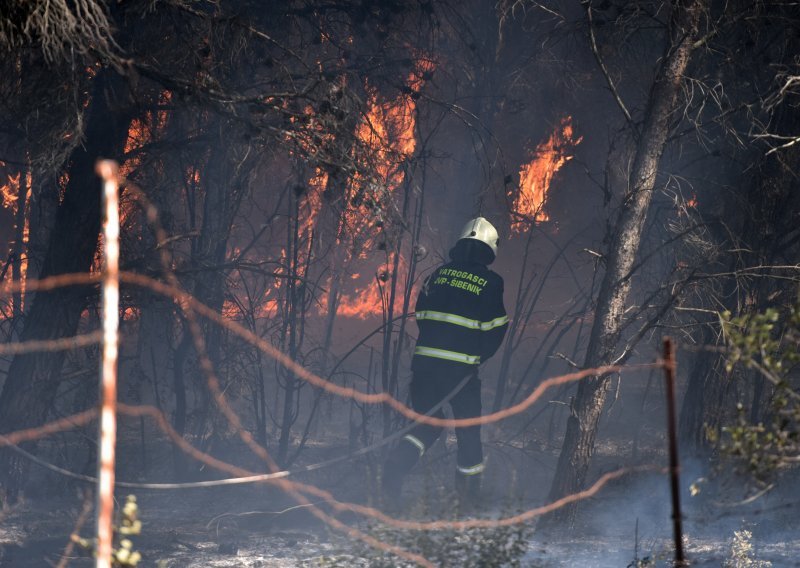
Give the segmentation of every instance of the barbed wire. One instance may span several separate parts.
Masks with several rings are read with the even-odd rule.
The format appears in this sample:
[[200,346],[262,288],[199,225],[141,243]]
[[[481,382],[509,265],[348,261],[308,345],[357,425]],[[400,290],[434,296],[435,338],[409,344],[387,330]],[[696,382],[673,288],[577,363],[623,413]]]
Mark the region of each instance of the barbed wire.
[[[471,418],[452,419],[429,416],[417,412],[386,392],[372,393],[361,391],[356,388],[338,385],[310,371],[262,338],[236,322],[229,320],[176,286],[161,282],[145,275],[122,271],[119,276],[122,282],[143,287],[167,297],[172,297],[186,304],[187,308],[218,324],[274,359],[301,379],[332,394],[367,404],[386,404],[405,417],[418,423],[441,427],[466,427],[493,423],[525,411],[538,401],[545,392],[552,387],[577,381],[590,376],[628,372],[664,367],[664,363],[660,358],[656,362],[627,365],[605,365],[545,379],[521,402],[493,413]],[[99,282],[99,275],[71,274],[43,279],[38,286],[30,286],[39,290],[49,290],[62,286],[94,284]]]
[[30,340],[23,342],[0,344],[0,355],[14,355],[38,352],[46,352],[65,351],[99,344],[102,340],[102,332],[97,331],[91,333],[78,335],[59,339],[47,340]]
[[[423,530],[463,530],[471,528],[489,528],[523,523],[575,502],[595,496],[606,484],[632,473],[651,472],[666,473],[669,469],[653,465],[641,465],[618,469],[604,474],[585,490],[568,495],[549,504],[534,508],[512,516],[495,519],[482,519],[423,521],[411,521],[394,518],[372,507],[339,501],[329,492],[312,485],[296,482],[290,482],[299,490],[321,498],[334,509],[340,512],[350,512],[371,518],[398,529]],[[188,484],[151,484],[118,482],[123,487],[150,489],[180,489],[210,487],[243,483],[268,483],[286,479],[288,471],[275,474],[258,474],[216,458],[196,448],[173,429],[160,409],[146,405],[129,405],[120,403],[118,410],[123,414],[134,417],[147,416],[153,419],[159,429],[163,432],[185,453],[198,461],[216,469],[237,476],[233,478]],[[46,462],[19,448],[13,448],[33,461],[56,472],[81,481],[96,482],[96,478],[75,473]],[[0,446],[9,445],[4,439],[0,435]],[[58,422],[70,421],[71,417],[67,417]]]
[[[213,400],[225,419],[248,448],[266,464],[269,473],[252,472],[214,457],[196,448],[174,429],[161,411],[153,406],[117,404],[118,412],[131,416],[150,417],[181,451],[198,461],[235,477],[189,484],[138,484],[119,482],[118,486],[147,489],[175,489],[251,483],[267,483],[275,485],[329,526],[376,548],[424,566],[434,566],[420,555],[385,542],[344,523],[308,500],[308,495],[323,499],[333,511],[355,513],[400,529],[424,530],[484,528],[519,524],[596,494],[609,482],[636,471],[657,470],[654,465],[626,468],[604,474],[591,487],[548,504],[504,519],[472,519],[460,521],[408,521],[397,519],[366,505],[338,501],[331,493],[315,486],[287,479],[290,475],[331,465],[384,446],[402,435],[403,430],[349,455],[290,471],[280,469],[265,447],[257,442],[230,405],[221,387],[206,346],[204,333],[196,317],[198,315],[221,327],[273,359],[300,379],[331,394],[366,404],[385,404],[412,421],[407,430],[421,423],[441,427],[465,427],[490,424],[524,412],[539,400],[548,389],[592,376],[666,367],[664,361],[634,365],[610,365],[578,371],[544,380],[521,402],[487,415],[460,419],[439,418],[431,415],[435,410],[421,415],[386,392],[371,393],[335,384],[305,368],[273,345],[233,320],[227,319],[184,290],[171,268],[167,247],[157,246],[164,282],[138,273],[122,272],[119,277],[124,284],[138,286],[172,299],[181,310],[194,346],[198,362]],[[98,416],[97,408],[88,410],[41,426],[0,436],[0,446],[8,446],[35,462],[56,472],[85,482],[96,483],[97,479],[69,471],[49,463],[18,447],[20,443],[31,441],[86,424]],[[45,351],[65,350],[97,344],[101,338],[98,332],[66,338],[30,341],[0,346],[0,354],[17,354]],[[13,283],[6,291],[46,291],[65,286],[98,285],[103,274],[67,274],[39,280]],[[129,183],[125,186],[137,198],[159,243],[168,242],[168,237],[159,222],[157,210],[138,187]]]
[[[495,422],[522,412],[534,404],[550,388],[599,374],[663,366],[663,362],[631,366],[609,366],[585,370],[545,380],[523,401],[513,406],[488,415],[465,419],[443,419],[419,414],[387,393],[368,393],[332,383],[304,368],[279,350],[237,323],[226,319],[180,288],[174,275],[167,277],[170,283],[161,282],[140,274],[126,272],[119,275],[123,282],[140,286],[174,299],[187,318],[201,367],[215,401],[225,417],[246,445],[268,465],[270,473],[260,474],[241,469],[197,450],[175,431],[158,409],[151,407],[132,407],[120,404],[118,410],[130,415],[151,415],[158,425],[184,453],[216,469],[237,476],[228,480],[215,480],[226,485],[245,481],[274,483],[329,526],[367,544],[424,566],[432,566],[427,560],[416,554],[379,540],[330,516],[306,498],[306,493],[323,499],[337,512],[347,511],[369,517],[399,529],[432,530],[442,528],[464,529],[471,526],[486,527],[520,523],[594,494],[615,477],[608,474],[587,490],[506,520],[472,520],[466,525],[461,521],[436,521],[432,523],[422,523],[395,519],[372,507],[338,501],[328,492],[317,487],[287,480],[288,472],[281,471],[265,449],[256,442],[227,403],[205,348],[202,331],[194,317],[195,312],[230,331],[276,360],[304,380],[333,394],[370,404],[387,404],[415,423],[426,423],[437,426],[462,427]],[[62,286],[97,284],[101,275],[74,274],[54,277],[36,283],[30,282],[27,290],[48,290]],[[42,430],[41,435],[63,430],[79,421],[68,417]],[[80,423],[87,422],[97,414],[95,410],[80,414]],[[94,481],[75,474],[69,476],[89,482]],[[34,433],[29,429],[24,440],[33,439]],[[16,439],[5,436],[0,441],[12,441]],[[39,345],[51,349],[57,345]],[[62,473],[69,471],[59,467]]]
[[[115,481],[116,485],[128,488],[158,490],[189,489],[215,487],[228,485],[256,483],[280,477],[286,477],[320,469],[334,465],[374,451],[389,444],[398,439],[406,433],[416,427],[416,422],[411,422],[403,428],[373,444],[352,452],[346,455],[288,470],[284,470],[274,473],[207,481],[178,483],[155,483],[127,482]],[[9,448],[31,461],[58,474],[78,480],[91,483],[97,482],[97,478],[90,476],[73,472],[46,461],[16,445],[9,445]],[[472,376],[468,375],[443,399],[425,414],[430,415],[435,413],[452,399],[466,384]]]
[[[207,350],[203,332],[195,316],[195,305],[204,305],[182,289],[178,280],[171,268],[166,246],[158,248],[161,267],[173,293],[169,294],[178,304],[186,320],[201,370],[205,376],[207,386],[217,406],[237,435],[253,453],[264,461],[270,473],[277,474],[280,469],[267,450],[257,442],[249,431],[245,429],[238,414],[229,405],[220,384]],[[328,515],[313,503],[290,482],[283,477],[277,477],[268,481],[276,484],[300,505],[306,506],[313,515],[331,527],[367,544],[424,566],[433,568],[433,564],[420,555],[381,541]],[[129,188],[138,198],[145,211],[147,219],[154,231],[158,242],[164,242],[168,237],[159,222],[157,209],[137,186],[131,184]],[[202,454],[184,440],[171,426],[158,409],[151,408],[158,424],[180,448],[196,456]],[[241,476],[245,470],[240,470],[236,475]],[[134,412],[134,408],[126,408],[130,412]],[[210,313],[217,313],[206,307]],[[296,367],[302,367],[291,360]],[[277,349],[273,349],[275,353],[280,353]]]
[[15,446],[23,443],[37,440],[53,434],[70,430],[77,427],[86,425],[96,418],[98,414],[98,408],[91,408],[79,413],[71,415],[37,427],[17,431],[5,434],[0,434],[0,447],[5,446]]
[[465,427],[488,424],[502,420],[525,411],[538,401],[547,390],[555,386],[577,381],[590,376],[637,371],[647,369],[664,367],[664,362],[660,359],[653,363],[645,363],[629,365],[609,365],[596,367],[545,379],[521,402],[493,413],[471,418],[452,419],[429,416],[417,412],[387,392],[373,393],[364,392],[352,387],[345,387],[331,382],[310,371],[262,338],[234,321],[228,320],[204,304],[179,289],[137,273],[123,272],[119,275],[123,282],[148,288],[165,296],[178,295],[197,313],[224,327],[245,341],[256,347],[263,353],[270,356],[301,379],[332,394],[367,404],[386,404],[405,417],[418,423],[441,427]]

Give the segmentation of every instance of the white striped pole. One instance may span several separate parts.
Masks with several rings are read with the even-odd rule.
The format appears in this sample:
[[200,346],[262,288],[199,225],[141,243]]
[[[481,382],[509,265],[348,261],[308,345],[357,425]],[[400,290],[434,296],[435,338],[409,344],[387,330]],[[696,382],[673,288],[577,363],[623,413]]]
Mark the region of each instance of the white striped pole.
[[118,198],[119,194],[118,169],[116,162],[105,160],[97,163],[96,169],[103,181],[103,201],[104,211],[103,230],[104,244],[104,264],[102,282],[102,299],[103,343],[101,367],[101,389],[100,448],[98,459],[97,519],[97,535],[96,568],[111,568],[113,547],[113,517],[115,470],[118,340],[119,318],[119,219]]

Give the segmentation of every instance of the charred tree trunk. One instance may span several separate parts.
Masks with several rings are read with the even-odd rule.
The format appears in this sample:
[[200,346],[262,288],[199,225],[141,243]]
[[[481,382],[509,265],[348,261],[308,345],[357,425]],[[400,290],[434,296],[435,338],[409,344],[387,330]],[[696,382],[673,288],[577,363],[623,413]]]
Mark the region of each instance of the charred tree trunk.
[[[13,259],[12,262],[12,282],[17,283],[22,282],[23,276],[22,272],[23,256],[25,245],[25,231],[26,209],[28,200],[29,186],[27,172],[24,171],[20,173],[20,178],[17,199],[17,210],[15,218],[15,227],[14,244],[12,250]],[[14,326],[17,327],[22,314],[22,292],[19,290],[14,292],[13,297],[13,308]]]
[[[203,188],[202,217],[199,235],[192,248],[192,280],[186,284],[196,299],[217,312],[221,312],[225,301],[225,281],[228,271],[224,266],[227,258],[227,250],[234,219],[237,213],[246,189],[250,170],[254,163],[249,147],[242,145],[233,145],[228,141],[226,147],[226,135],[230,126],[225,120],[214,120],[207,128],[212,131],[216,130],[217,147],[226,149],[211,156],[204,165],[199,182]],[[181,346],[186,345],[187,352],[181,354],[180,349],[175,353],[176,429],[179,423],[180,414],[188,412],[185,388],[192,386],[196,387],[200,408],[196,408],[198,419],[191,425],[197,437],[204,438],[204,449],[213,448],[218,441],[220,433],[227,431],[227,427],[218,427],[225,419],[215,410],[214,399],[207,386],[207,377],[201,373],[194,373],[193,385],[188,385],[183,376],[188,357],[193,351],[193,343],[189,326],[185,324]],[[223,327],[203,320],[202,325],[206,353],[224,390],[227,380],[223,354],[224,340]]]
[[[669,42],[652,88],[629,180],[629,191],[623,202],[607,258],[607,266],[599,292],[596,311],[584,366],[590,368],[614,362],[631,284],[631,273],[640,243],[645,220],[652,197],[659,161],[665,146],[681,83],[696,41],[701,13],[705,7],[705,0],[679,0],[674,3]],[[554,500],[582,489],[594,450],[595,440],[599,420],[609,387],[610,375],[590,377],[580,383],[568,423],[562,448],[549,499]],[[572,505],[561,509],[548,519],[550,523],[574,521],[576,507]]]
[[[186,325],[184,325],[183,337],[175,351],[173,361],[173,389],[175,400],[175,408],[173,416],[173,427],[178,434],[182,436],[185,434],[187,413],[186,394],[184,375],[184,364],[191,346],[191,337]],[[186,454],[174,444],[172,448],[174,477],[178,480],[186,479],[187,465]]]
[[[95,77],[92,101],[87,111],[85,143],[73,151],[68,168],[69,179],[63,201],[59,206],[39,278],[71,273],[85,273],[89,271],[96,251],[101,220],[100,207],[100,183],[93,170],[98,157],[118,157],[122,154],[131,118],[115,106],[125,85],[123,78],[104,70]],[[45,421],[54,402],[59,382],[58,378],[64,358],[64,351],[18,355],[13,359],[0,399],[0,433],[32,427]],[[21,336],[21,341],[55,339],[74,335],[90,293],[86,288],[69,287],[36,294]],[[3,488],[11,500],[23,486],[29,464],[10,452],[5,451],[0,454],[0,472]]]
[[[285,349],[292,360],[297,361],[303,337],[305,315],[305,288],[304,279],[308,273],[307,269],[314,243],[310,243],[306,253],[305,266],[301,266],[302,259],[300,253],[300,213],[298,196],[294,196],[290,202],[290,221],[287,225],[287,265],[286,292],[283,331],[282,336]],[[291,429],[299,416],[300,389],[301,385],[293,371],[286,369],[285,374],[283,407],[277,457],[280,463],[286,463],[290,441]]]

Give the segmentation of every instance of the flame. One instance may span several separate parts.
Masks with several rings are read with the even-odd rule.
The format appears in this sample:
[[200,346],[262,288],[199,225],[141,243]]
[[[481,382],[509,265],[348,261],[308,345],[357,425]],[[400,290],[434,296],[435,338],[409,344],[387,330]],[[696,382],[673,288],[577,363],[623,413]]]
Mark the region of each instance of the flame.
[[413,155],[416,149],[416,119],[417,99],[428,75],[432,72],[434,65],[431,60],[420,58],[407,78],[406,86],[398,96],[388,101],[381,101],[378,91],[366,85],[366,90],[370,93],[366,112],[356,131],[356,136],[367,150],[362,160],[367,165],[371,164],[387,186],[392,190],[399,186],[404,178],[402,163]]
[[[348,268],[353,271],[349,280],[343,279],[341,292],[338,299],[337,314],[349,318],[364,319],[382,315],[385,306],[388,302],[388,294],[383,283],[388,283],[394,263],[394,253],[384,256],[385,263],[373,269],[367,254],[382,233],[377,225],[363,222],[371,217],[369,200],[379,204],[386,199],[403,183],[405,176],[403,165],[416,152],[417,102],[419,93],[434,65],[430,60],[419,58],[414,69],[407,78],[407,86],[396,98],[382,101],[376,90],[371,90],[366,113],[356,129],[356,136],[366,150],[359,162],[376,173],[379,185],[385,188],[385,192],[377,192],[372,188],[364,187],[369,184],[356,174],[348,186],[348,202],[357,204],[343,216],[340,232],[349,230],[350,240],[354,244],[360,241],[363,245],[349,247],[350,256],[347,260]],[[398,274],[408,273],[408,265],[402,254],[399,259]],[[320,313],[327,311],[327,296],[320,306]],[[364,270],[356,271],[352,269],[358,264],[365,265]]]
[[225,299],[221,311],[221,315],[227,319],[238,319],[242,316],[239,304],[236,301]]
[[18,193],[19,175],[15,177],[9,176],[9,182],[0,187],[0,199],[3,208],[8,209],[14,214],[16,213],[16,202],[18,198],[17,191]]
[[69,180],[69,174],[66,170],[59,176],[58,183],[59,205],[63,202]]
[[[15,174],[7,174],[7,184],[0,186],[0,205],[11,213],[16,220],[19,209],[19,196],[22,180],[22,171]],[[26,251],[29,240],[30,224],[30,217],[29,208],[25,206],[22,231],[22,246],[19,250],[23,251],[19,260],[20,278],[20,310],[24,309],[25,286],[29,261]],[[30,200],[32,181],[32,175],[29,168],[25,173],[24,200],[27,205]],[[4,287],[13,281],[13,270],[8,270],[5,277]],[[5,162],[0,162],[0,167],[6,166]]]
[[520,180],[519,188],[515,195],[509,194],[514,198],[511,230],[518,233],[524,231],[528,222],[538,222],[550,220],[548,216],[543,210],[553,177],[561,168],[564,164],[574,157],[568,153],[582,141],[582,137],[576,137],[572,124],[572,118],[567,116],[560,121],[558,126],[546,141],[538,145],[534,151],[530,153],[532,159],[527,163],[522,165],[519,172]]
[[[388,261],[378,267],[374,272],[354,273],[350,275],[350,282],[343,286],[347,288],[349,283],[350,290],[340,293],[337,308],[337,315],[349,318],[365,320],[383,314],[384,306],[388,304],[389,298],[389,291],[387,290],[394,264],[394,252],[388,256]],[[408,264],[404,257],[401,253],[398,264],[398,275],[408,274]],[[328,297],[323,294],[317,311],[321,316],[328,312]],[[399,287],[403,285],[402,279],[398,283]],[[397,298],[402,297],[399,293]],[[331,282],[329,278],[328,287]]]
[[[169,116],[166,110],[148,111],[142,117],[133,119],[129,127],[128,136],[124,148],[124,154],[128,154],[142,148],[148,143],[159,138],[165,131]],[[128,176],[142,164],[142,155],[136,155],[127,159],[120,168],[121,176]],[[172,99],[171,92],[164,90],[159,97],[159,105],[167,105]]]
[[[408,78],[407,87],[396,97],[386,100],[367,84],[367,108],[355,131],[357,146],[352,156],[359,171],[348,179],[344,188],[343,210],[336,231],[336,242],[345,257],[337,260],[336,275],[328,278],[326,288],[331,289],[334,277],[340,279],[336,313],[344,317],[362,319],[381,315],[387,299],[382,297],[378,279],[391,274],[392,254],[388,255],[389,263],[376,267],[369,254],[383,232],[375,214],[405,180],[403,165],[416,151],[416,102],[420,90],[433,66],[430,61],[420,60]],[[317,168],[307,183],[308,191],[303,192],[299,206],[301,242],[309,242],[323,206],[322,196],[329,184],[329,173],[322,168]],[[274,317],[282,309],[288,262],[283,248],[273,286],[264,292],[260,313],[261,317]],[[294,139],[303,150],[312,154],[316,145],[334,142],[332,135],[317,118],[309,105],[305,110],[306,119],[305,130],[294,134]],[[322,294],[317,308],[320,315],[328,313],[328,295]],[[306,267],[305,256],[310,252],[300,250],[298,265]],[[399,272],[406,270],[406,263],[401,256]],[[297,122],[301,119],[292,117],[291,122]],[[369,172],[370,179],[365,179],[365,172]],[[305,275],[297,274],[301,280]]]
[[[380,103],[377,92],[373,92],[370,96],[367,111],[364,118],[357,127],[356,136],[364,145],[372,151],[370,158],[376,160],[377,171],[388,180],[393,180],[394,174],[393,169],[397,168],[398,157],[400,162],[414,154],[416,147],[416,138],[415,134],[416,122],[416,102],[408,95],[402,95],[391,101]],[[397,182],[402,182],[402,175]]]
[[[16,214],[17,210],[17,203],[21,177],[21,173],[18,172],[16,176],[10,174],[7,176],[8,182],[4,185],[0,187],[0,198],[2,201],[2,207],[11,211],[12,214]],[[4,165],[1,161],[0,166]]]
[[327,186],[329,177],[328,173],[317,166],[314,176],[308,181],[309,189],[304,195],[300,205],[300,221],[304,238],[310,238],[322,207],[322,194]]
[[122,313],[121,316],[124,321],[138,321],[141,316],[141,309],[137,307],[130,306],[122,309]]
[[[403,94],[390,101],[380,101],[377,93],[373,91],[369,99],[367,111],[356,129],[356,135],[365,151],[358,161],[366,171],[372,171],[377,179],[371,182],[356,174],[347,185],[347,203],[353,205],[346,209],[340,221],[337,244],[347,247],[347,257],[344,262],[344,272],[352,271],[349,278],[343,277],[336,310],[337,315],[348,318],[365,319],[381,315],[388,300],[383,296],[381,283],[386,282],[393,265],[391,254],[388,263],[374,267],[368,254],[382,234],[378,222],[364,222],[374,217],[374,207],[380,207],[404,181],[403,163],[414,154],[416,147],[416,102],[409,94]],[[321,315],[328,311],[328,297],[323,295],[319,309]],[[327,286],[333,285],[330,278]],[[401,258],[401,266],[405,265]]]
[[689,208],[697,208],[698,204],[697,196],[694,193],[690,199],[686,201],[686,207]]

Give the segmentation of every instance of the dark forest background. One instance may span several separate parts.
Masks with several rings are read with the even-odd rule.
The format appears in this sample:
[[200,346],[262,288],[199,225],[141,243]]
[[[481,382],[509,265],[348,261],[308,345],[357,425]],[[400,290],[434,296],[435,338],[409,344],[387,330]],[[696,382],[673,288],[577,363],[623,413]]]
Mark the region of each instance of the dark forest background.
[[[127,182],[122,194],[122,269],[166,281],[170,274],[199,301],[255,334],[325,380],[367,392],[387,392],[405,402],[416,327],[411,316],[419,283],[443,260],[464,221],[480,213],[500,228],[502,244],[494,269],[505,277],[505,302],[512,322],[503,348],[482,370],[486,412],[518,403],[545,378],[583,368],[656,361],[665,334],[677,340],[681,453],[704,475],[723,462],[746,472],[733,500],[776,485],[798,457],[795,382],[800,235],[800,112],[800,13],[791,1],[607,1],[450,0],[162,1],[7,1],[0,9],[0,275],[0,341],[4,345],[91,333],[99,326],[99,287],[83,285],[21,294],[19,285],[55,275],[100,271],[100,182],[94,170],[97,158],[117,159]],[[659,371],[598,375],[550,391],[533,409],[485,429],[492,492],[543,502],[580,490],[611,464],[664,463],[664,398]],[[335,397],[312,386],[228,329],[201,318],[204,345],[225,396],[255,440],[288,469],[373,445],[406,423],[390,409]],[[205,452],[241,466],[263,469],[214,402],[185,314],[177,301],[140,287],[123,285],[119,400],[158,407],[181,436]],[[96,405],[99,345],[66,350],[0,355],[0,434],[34,427]],[[221,476],[189,458],[146,418],[120,418],[118,478],[131,481],[191,481]],[[16,451],[0,450],[1,500],[68,494],[77,483],[37,467]],[[97,459],[94,424],[21,446],[59,467],[91,476]],[[342,499],[373,502],[384,448],[337,466],[314,481],[340,490]],[[574,523],[578,507],[559,511],[548,523]]]

